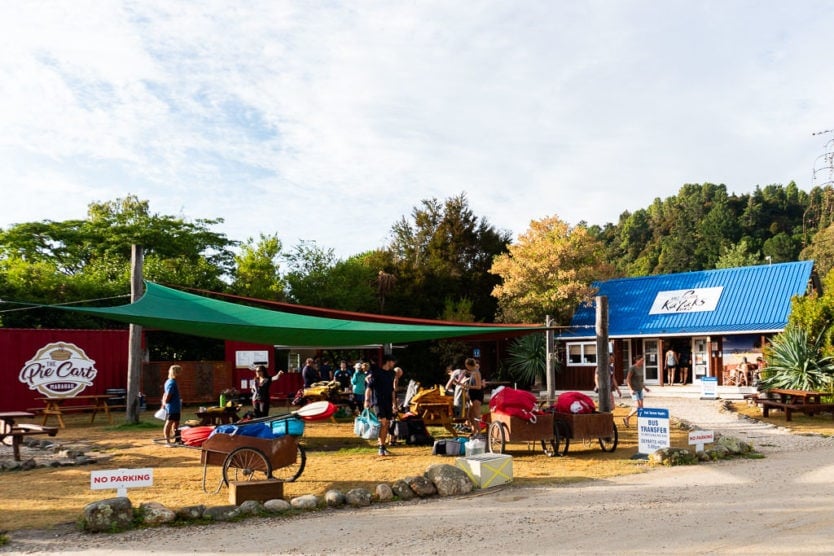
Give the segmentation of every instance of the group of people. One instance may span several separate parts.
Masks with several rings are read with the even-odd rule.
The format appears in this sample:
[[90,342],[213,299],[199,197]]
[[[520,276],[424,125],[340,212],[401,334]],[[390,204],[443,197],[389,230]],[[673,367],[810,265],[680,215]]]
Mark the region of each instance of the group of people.
[[453,391],[453,405],[456,415],[466,418],[470,432],[474,435],[480,431],[482,408],[484,397],[484,384],[480,370],[480,363],[475,358],[467,358],[462,369],[449,370],[450,375],[445,387],[446,391]]
[[730,371],[730,383],[739,386],[745,386],[756,385],[760,379],[760,375],[761,369],[764,365],[763,358],[758,356],[756,363],[749,363],[747,357],[743,357],[741,362],[735,368]]
[[689,377],[689,363],[684,359],[680,353],[676,352],[670,347],[666,352],[664,356],[664,361],[667,375],[667,379],[666,383],[670,385],[675,384],[676,371],[680,371],[680,384],[682,385],[687,384]]

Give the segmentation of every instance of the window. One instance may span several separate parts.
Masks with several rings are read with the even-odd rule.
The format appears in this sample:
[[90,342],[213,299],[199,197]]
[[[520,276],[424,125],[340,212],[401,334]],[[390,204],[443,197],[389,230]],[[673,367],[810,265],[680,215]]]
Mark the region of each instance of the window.
[[567,343],[567,362],[568,366],[595,365],[597,361],[597,357],[596,342]]

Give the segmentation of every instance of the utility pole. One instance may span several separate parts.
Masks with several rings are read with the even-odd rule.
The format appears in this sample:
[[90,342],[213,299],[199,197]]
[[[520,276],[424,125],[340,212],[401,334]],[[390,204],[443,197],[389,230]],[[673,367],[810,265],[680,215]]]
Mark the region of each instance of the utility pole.
[[[139,422],[139,392],[142,363],[142,347],[141,343],[142,327],[134,324],[129,324],[129,347],[127,377],[126,412],[126,422],[134,424]],[[131,303],[135,303],[141,296],[143,292],[143,246],[132,245],[131,252]]]
[[545,335],[546,351],[545,355],[546,369],[546,377],[547,399],[548,406],[551,406],[555,400],[555,370],[553,364],[552,350],[554,335],[552,328],[553,324],[551,316],[547,315],[545,324],[546,328]]
[[597,369],[596,368],[600,413],[608,413],[614,410],[611,405],[611,385],[609,368],[608,323],[608,301],[606,296],[597,296],[595,299],[596,311],[596,337]]

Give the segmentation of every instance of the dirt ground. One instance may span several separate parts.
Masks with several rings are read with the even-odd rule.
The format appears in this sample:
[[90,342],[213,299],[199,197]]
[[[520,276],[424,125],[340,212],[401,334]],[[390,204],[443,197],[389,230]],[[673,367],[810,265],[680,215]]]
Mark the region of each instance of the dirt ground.
[[[514,447],[514,485],[475,492],[464,497],[376,505],[362,510],[329,510],[293,517],[258,518],[231,524],[140,530],[117,535],[84,535],[67,526],[15,531],[3,552],[101,554],[219,552],[234,554],[350,554],[391,551],[401,554],[492,553],[559,554],[584,553],[829,553],[834,543],[834,470],[831,447],[775,453],[761,459],[646,471],[645,464],[628,459],[635,451],[633,428],[621,434],[621,448],[611,456],[592,446],[578,446],[566,458],[547,458],[520,445]],[[323,423],[308,428],[308,440],[348,459],[312,458],[308,484],[298,486],[305,492],[359,483],[364,487],[424,470],[427,461],[422,452],[409,453],[413,448],[398,448],[392,458],[377,458],[368,450],[338,447],[340,435],[330,428],[340,426]],[[155,448],[166,460],[164,467],[177,472],[164,479],[167,487],[177,489],[178,484],[202,497],[195,471],[198,453],[170,454],[184,449]],[[31,504],[19,479],[20,491],[11,507],[0,507],[3,515],[19,512]],[[5,505],[11,483],[2,476],[0,506]],[[157,493],[141,497],[167,503]],[[224,493],[216,501],[203,503],[225,504]],[[128,452],[147,450],[147,442]],[[82,472],[89,485],[89,467]],[[76,508],[85,503],[77,495]],[[346,477],[370,479],[345,481]],[[439,458],[428,456],[431,464]]]

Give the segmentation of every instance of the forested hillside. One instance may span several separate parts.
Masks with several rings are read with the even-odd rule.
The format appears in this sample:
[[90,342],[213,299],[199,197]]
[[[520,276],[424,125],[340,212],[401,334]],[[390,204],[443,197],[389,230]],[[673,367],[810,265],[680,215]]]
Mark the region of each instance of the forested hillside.
[[759,263],[768,260],[774,263],[800,259],[804,248],[810,245],[817,231],[826,229],[832,223],[832,190],[816,188],[809,193],[802,191],[792,182],[786,186],[774,185],[758,188],[751,194],[728,194],[726,186],[706,183],[684,185],[676,196],[655,200],[651,206],[631,213],[623,212],[618,223],[590,228],[606,246],[609,261],[614,262],[620,274],[632,276],[671,273]]

